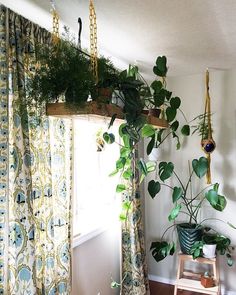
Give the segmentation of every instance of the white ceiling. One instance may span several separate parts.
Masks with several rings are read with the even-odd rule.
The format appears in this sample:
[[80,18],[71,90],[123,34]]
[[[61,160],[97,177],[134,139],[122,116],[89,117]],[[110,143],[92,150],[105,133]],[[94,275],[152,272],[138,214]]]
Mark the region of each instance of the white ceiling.
[[[169,71],[170,76],[188,75],[192,74],[203,73],[207,67],[222,70],[236,67],[236,0],[142,0],[94,0],[97,16],[99,52],[113,58],[114,62],[122,67],[130,63],[136,63],[145,76],[152,74],[152,68],[157,55],[166,55],[168,59]],[[77,20],[80,15],[83,22],[82,47],[87,47],[89,38],[89,0],[55,0],[56,7],[62,21],[77,33]],[[0,0],[2,3],[28,18],[51,30],[50,0]]]

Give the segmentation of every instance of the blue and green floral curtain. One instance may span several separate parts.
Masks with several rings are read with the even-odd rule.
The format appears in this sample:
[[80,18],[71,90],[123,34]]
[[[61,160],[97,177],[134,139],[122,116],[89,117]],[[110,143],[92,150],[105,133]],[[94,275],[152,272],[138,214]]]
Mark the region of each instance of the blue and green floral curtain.
[[0,6],[0,124],[0,260],[0,294],[27,294],[31,295],[38,294],[52,295],[59,294],[70,294],[71,286],[71,151],[71,122],[67,120],[43,117],[39,122],[25,110],[20,107],[26,96],[27,77],[33,72],[35,64],[34,48],[37,43],[50,42],[50,36],[48,32],[3,6]]
[[148,273],[146,259],[145,238],[144,233],[143,210],[142,201],[144,201],[141,197],[139,183],[139,176],[138,169],[135,169],[137,166],[138,153],[136,149],[136,153],[135,155],[136,159],[133,163],[136,177],[133,181],[133,193],[130,195],[124,195],[123,202],[130,201],[132,205],[128,212],[126,221],[122,223],[122,274],[121,295],[145,295],[149,294],[149,290]]

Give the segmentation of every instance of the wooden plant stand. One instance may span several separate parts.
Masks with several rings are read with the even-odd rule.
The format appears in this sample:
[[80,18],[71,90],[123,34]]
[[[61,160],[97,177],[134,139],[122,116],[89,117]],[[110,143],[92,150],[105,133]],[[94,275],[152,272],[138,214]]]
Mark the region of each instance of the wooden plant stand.
[[[174,295],[178,295],[177,294],[178,289],[201,293],[206,294],[219,295],[221,294],[220,289],[220,279],[219,272],[218,261],[217,257],[212,259],[204,258],[200,257],[194,260],[193,259],[191,255],[186,255],[182,253],[178,255],[179,262],[178,260],[178,266],[177,275],[174,292]],[[190,261],[195,263],[212,265],[213,271],[213,276],[215,284],[215,287],[205,288],[201,285],[201,274],[194,273],[194,272],[185,270],[184,265],[186,261]]]

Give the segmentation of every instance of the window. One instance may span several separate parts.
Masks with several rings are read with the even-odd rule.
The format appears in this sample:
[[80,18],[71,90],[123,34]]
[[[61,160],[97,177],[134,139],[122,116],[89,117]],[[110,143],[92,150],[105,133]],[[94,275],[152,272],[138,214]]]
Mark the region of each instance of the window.
[[[115,143],[108,145],[106,144],[102,149],[102,144],[98,139],[102,138],[102,134],[106,131],[108,122],[102,122],[98,120],[82,118],[80,119],[74,119],[74,162],[73,190],[74,196],[74,208],[73,227],[74,237],[81,237],[108,227],[112,225],[116,220],[118,223],[119,197],[116,201],[115,190],[118,181],[117,176],[110,177],[109,174],[115,170],[115,162],[119,156],[119,145]],[[112,127],[112,131],[118,139],[118,125]]]

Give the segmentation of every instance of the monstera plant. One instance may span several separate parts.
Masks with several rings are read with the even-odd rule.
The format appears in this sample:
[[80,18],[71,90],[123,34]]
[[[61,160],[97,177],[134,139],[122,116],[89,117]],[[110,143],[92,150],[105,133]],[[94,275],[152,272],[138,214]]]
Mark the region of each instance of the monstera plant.
[[[207,159],[204,157],[192,160],[192,163],[187,181],[182,180],[180,176],[178,175],[172,162],[159,162],[158,173],[159,177],[155,180],[151,180],[148,184],[148,192],[153,199],[157,197],[164,185],[170,189],[170,197],[174,206],[168,215],[168,219],[171,224],[164,232],[160,240],[156,241],[151,244],[152,255],[156,261],[161,261],[168,255],[173,255],[176,248],[176,242],[173,241],[169,242],[164,239],[166,232],[173,227],[176,227],[178,234],[181,251],[186,254],[190,254],[194,243],[201,240],[203,231],[203,221],[199,220],[199,213],[202,207],[205,202],[209,203],[214,210],[223,211],[227,202],[225,197],[219,193],[219,184],[217,183],[198,189],[198,191],[194,193],[192,188],[194,178],[201,179],[207,173],[208,163]],[[167,179],[172,179],[173,186],[166,182]],[[185,222],[177,222],[179,221],[186,220]]]

